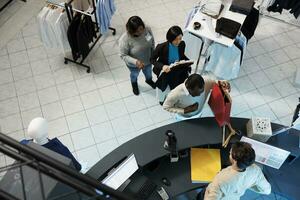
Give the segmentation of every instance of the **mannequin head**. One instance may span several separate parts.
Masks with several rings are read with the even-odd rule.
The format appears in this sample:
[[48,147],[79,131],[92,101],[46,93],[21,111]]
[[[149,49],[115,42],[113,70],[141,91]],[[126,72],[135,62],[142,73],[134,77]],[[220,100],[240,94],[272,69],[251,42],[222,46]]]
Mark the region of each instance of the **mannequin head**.
[[46,120],[46,119],[39,117],[38,118],[34,118],[30,123],[28,127],[28,136],[33,139],[33,143],[34,142],[41,145],[46,144],[48,141],[47,136],[48,138],[48,124]]

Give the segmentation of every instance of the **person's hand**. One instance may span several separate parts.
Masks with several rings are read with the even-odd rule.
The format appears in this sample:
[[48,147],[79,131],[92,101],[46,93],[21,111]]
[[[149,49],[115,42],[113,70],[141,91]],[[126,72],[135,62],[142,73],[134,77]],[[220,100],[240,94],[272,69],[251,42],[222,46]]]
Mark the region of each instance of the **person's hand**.
[[162,70],[166,73],[170,72],[170,67],[168,65],[164,65]]
[[197,110],[199,105],[197,104],[199,103],[195,103],[195,104],[189,106],[185,108],[184,107],[184,111],[185,115],[187,113],[193,112]]
[[231,87],[229,82],[224,80],[220,80],[222,81],[218,81],[219,86],[224,90],[230,92],[231,91]]
[[144,68],[144,63],[142,61],[138,60],[137,59],[136,64],[137,68],[141,69]]

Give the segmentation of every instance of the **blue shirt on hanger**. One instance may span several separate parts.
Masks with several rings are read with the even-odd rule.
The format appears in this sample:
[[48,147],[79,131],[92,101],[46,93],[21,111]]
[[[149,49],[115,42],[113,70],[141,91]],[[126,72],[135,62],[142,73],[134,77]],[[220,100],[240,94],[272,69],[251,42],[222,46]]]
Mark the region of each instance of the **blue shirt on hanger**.
[[111,19],[116,10],[115,3],[114,5],[114,0],[98,0],[96,6],[96,14],[100,31],[103,34],[107,32],[109,28]]
[[177,61],[179,61],[179,53],[178,46],[172,45],[174,44],[169,43],[169,57],[168,59],[169,65]]
[[[76,169],[76,170],[80,171],[81,170],[81,166],[80,164],[71,153],[67,147],[60,142],[57,138],[52,138],[54,139],[49,140],[46,144],[42,145],[44,147],[55,152],[64,156],[70,159],[71,159],[73,164]],[[27,140],[25,139],[20,142],[20,143],[25,145],[34,140]]]

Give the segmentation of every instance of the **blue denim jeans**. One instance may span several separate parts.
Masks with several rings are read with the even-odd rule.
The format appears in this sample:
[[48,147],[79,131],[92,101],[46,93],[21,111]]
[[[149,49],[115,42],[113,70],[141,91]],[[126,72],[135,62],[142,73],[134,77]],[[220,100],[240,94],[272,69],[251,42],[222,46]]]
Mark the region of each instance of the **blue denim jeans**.
[[[130,76],[131,82],[137,82],[137,79],[139,74],[141,70],[142,69],[139,69],[135,66],[130,65],[128,66],[127,66],[130,71]],[[147,81],[148,80],[152,80],[152,65],[150,64],[148,65],[146,65],[142,70],[144,75]]]

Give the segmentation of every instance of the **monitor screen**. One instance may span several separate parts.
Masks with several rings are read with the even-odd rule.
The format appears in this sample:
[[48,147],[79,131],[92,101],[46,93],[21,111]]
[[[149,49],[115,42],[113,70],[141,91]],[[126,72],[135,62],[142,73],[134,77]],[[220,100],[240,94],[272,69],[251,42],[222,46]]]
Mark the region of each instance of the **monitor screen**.
[[117,189],[132,175],[138,170],[138,165],[135,157],[134,154],[132,154],[117,167],[118,168],[113,169],[113,171],[109,173],[107,177],[105,177],[102,181],[102,183],[116,190]]
[[280,167],[284,162],[288,156],[289,156],[290,152],[264,143],[260,142],[250,138],[242,136],[241,141],[249,143],[255,151],[256,156],[255,159],[256,162],[272,167],[276,169],[279,169]]

